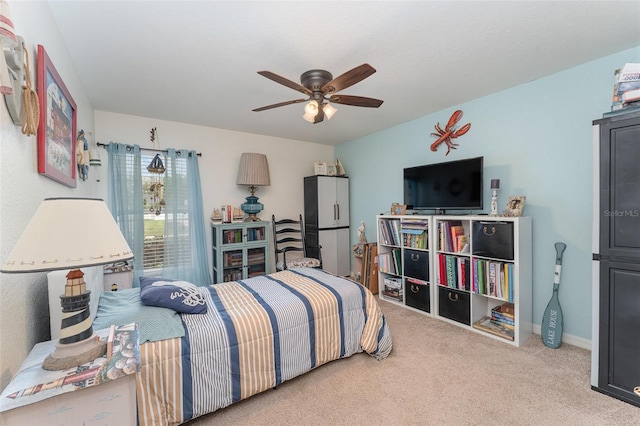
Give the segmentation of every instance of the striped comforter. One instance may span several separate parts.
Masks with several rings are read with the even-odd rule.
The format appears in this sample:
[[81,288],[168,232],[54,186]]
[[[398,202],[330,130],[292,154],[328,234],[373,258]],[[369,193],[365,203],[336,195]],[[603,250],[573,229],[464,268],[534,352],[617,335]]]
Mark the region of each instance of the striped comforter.
[[361,285],[316,269],[304,268],[284,271],[240,281],[202,287],[209,308],[207,315],[182,315],[186,333],[185,337],[141,344],[142,371],[137,376],[138,415],[141,425],[174,425],[219,409],[275,386],[328,362],[364,351],[379,359],[385,358],[391,351],[392,343],[388,326],[374,296]]

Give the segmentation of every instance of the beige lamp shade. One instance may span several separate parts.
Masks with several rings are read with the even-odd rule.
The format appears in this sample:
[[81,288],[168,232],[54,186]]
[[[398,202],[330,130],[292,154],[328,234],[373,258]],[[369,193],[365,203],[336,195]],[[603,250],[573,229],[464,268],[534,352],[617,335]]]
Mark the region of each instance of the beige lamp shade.
[[257,153],[242,153],[239,166],[236,184],[240,185],[259,186],[270,186],[270,178],[267,158],[265,154]]
[[5,273],[36,272],[77,268],[100,265],[133,259],[133,253],[104,201],[100,199],[80,198],[50,198],[43,201],[0,270]]

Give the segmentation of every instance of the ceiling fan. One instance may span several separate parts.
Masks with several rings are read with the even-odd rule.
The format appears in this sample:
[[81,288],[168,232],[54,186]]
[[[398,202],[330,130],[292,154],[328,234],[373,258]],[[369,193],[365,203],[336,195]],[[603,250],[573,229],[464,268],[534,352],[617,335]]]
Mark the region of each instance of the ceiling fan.
[[348,71],[334,79],[330,72],[318,69],[310,70],[303,73],[300,78],[301,85],[269,71],[258,71],[259,74],[276,82],[300,92],[308,96],[308,98],[292,100],[257,108],[252,110],[256,112],[297,103],[309,101],[305,108],[304,119],[315,124],[323,121],[326,116],[329,120],[337,110],[328,103],[375,108],[379,107],[384,101],[372,98],[347,95],[340,95],[336,93],[353,85],[372,75],[376,70],[370,65],[365,63]]

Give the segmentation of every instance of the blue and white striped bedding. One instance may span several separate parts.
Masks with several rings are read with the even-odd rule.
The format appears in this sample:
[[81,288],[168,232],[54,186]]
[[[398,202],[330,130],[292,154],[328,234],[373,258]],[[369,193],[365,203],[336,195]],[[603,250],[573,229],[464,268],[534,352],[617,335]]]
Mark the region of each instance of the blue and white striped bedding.
[[388,326],[375,298],[367,289],[352,281],[316,269],[300,268],[235,282],[224,283],[201,288],[209,307],[207,315],[181,315],[186,331],[185,337],[141,344],[142,372],[137,376],[138,412],[141,425],[173,425],[219,409],[275,386],[330,361],[364,351],[381,360],[391,352],[392,342]]

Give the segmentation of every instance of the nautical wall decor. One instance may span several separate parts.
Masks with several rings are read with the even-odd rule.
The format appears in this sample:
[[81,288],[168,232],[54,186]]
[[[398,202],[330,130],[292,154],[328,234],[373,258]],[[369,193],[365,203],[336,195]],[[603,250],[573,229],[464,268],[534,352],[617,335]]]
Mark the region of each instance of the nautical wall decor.
[[444,129],[440,128],[439,121],[435,126],[436,133],[431,133],[431,136],[434,136],[438,138],[430,147],[431,151],[436,151],[438,146],[443,142],[447,145],[448,148],[445,156],[448,155],[451,149],[457,149],[458,144],[454,144],[452,140],[467,133],[471,127],[470,123],[464,125],[460,129],[456,130],[456,126],[463,114],[461,110],[456,110],[452,115]]

